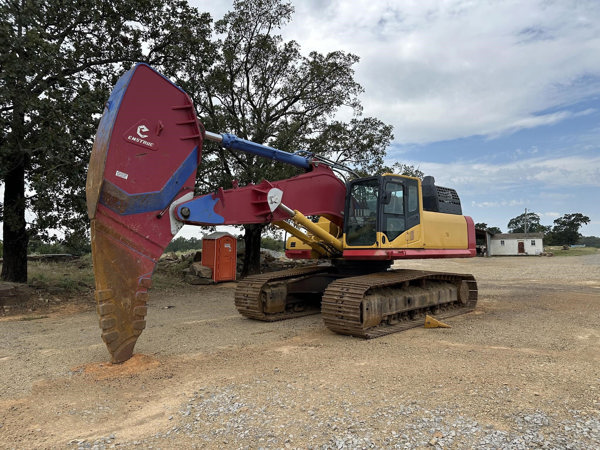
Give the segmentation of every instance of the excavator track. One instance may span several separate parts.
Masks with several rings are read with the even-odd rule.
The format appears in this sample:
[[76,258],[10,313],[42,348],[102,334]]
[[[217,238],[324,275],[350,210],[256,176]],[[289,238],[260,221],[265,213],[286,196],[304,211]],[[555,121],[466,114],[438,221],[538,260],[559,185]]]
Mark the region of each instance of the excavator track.
[[299,279],[320,274],[325,274],[331,271],[331,266],[320,266],[315,265],[268,273],[250,276],[239,282],[235,292],[235,305],[239,313],[244,316],[253,319],[263,321],[276,321],[289,319],[319,313],[318,307],[312,308],[308,307],[301,310],[286,308],[283,311],[273,312],[266,311],[266,298],[270,286],[274,283],[282,282],[282,284],[289,283],[295,279]]
[[321,310],[325,324],[329,329],[337,333],[370,339],[424,325],[424,314],[432,314],[439,320],[473,311],[477,302],[478,293],[476,281],[472,275],[412,270],[397,270],[340,279],[331,283],[323,294]]

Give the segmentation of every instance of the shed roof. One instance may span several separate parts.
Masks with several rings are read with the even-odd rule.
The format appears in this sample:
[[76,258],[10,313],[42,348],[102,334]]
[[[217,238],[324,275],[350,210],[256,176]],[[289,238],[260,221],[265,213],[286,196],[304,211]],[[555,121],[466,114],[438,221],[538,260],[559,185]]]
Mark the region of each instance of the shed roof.
[[519,239],[543,239],[544,234],[540,232],[534,233],[500,233],[492,235],[492,239],[495,240],[504,239],[502,240]]

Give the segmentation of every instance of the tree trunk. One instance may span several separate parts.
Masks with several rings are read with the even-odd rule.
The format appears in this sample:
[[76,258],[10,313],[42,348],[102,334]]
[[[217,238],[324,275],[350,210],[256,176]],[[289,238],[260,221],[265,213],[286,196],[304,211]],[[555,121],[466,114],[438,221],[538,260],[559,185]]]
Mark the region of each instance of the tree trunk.
[[3,230],[3,261],[1,279],[6,281],[27,283],[27,258],[28,236],[26,228],[25,211],[25,155],[14,152],[4,160],[8,162],[5,180]]
[[262,231],[264,226],[260,224],[250,224],[244,226],[245,232],[244,236],[245,250],[241,275],[242,278],[249,275],[260,273],[260,252]]

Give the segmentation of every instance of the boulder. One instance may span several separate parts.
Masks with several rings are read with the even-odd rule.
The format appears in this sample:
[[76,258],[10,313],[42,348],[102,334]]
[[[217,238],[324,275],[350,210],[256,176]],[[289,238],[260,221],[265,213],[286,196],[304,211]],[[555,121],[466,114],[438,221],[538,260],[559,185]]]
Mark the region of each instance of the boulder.
[[195,262],[190,265],[191,273],[196,276],[206,278],[212,279],[212,270],[210,267],[204,266],[199,262]]
[[189,268],[183,270],[184,281],[190,284],[196,285],[200,285],[213,284],[214,282],[212,278],[212,268],[204,266],[199,262],[193,262]]

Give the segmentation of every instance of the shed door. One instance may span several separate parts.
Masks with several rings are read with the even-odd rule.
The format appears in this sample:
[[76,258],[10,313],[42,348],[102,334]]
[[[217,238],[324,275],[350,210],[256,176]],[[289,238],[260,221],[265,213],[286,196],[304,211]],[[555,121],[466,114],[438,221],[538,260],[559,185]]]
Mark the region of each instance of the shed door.
[[524,241],[518,241],[518,253],[521,254],[525,253]]

